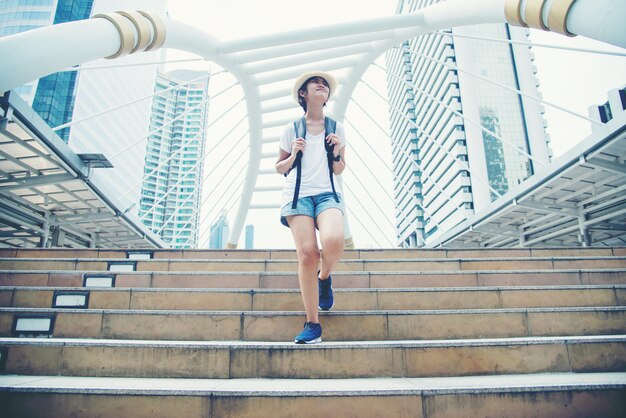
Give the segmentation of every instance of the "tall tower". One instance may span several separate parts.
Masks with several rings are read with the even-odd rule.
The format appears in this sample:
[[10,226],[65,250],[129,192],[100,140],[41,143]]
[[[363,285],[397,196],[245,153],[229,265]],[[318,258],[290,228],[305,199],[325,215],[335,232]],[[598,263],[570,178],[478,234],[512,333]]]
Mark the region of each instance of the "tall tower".
[[[550,153],[541,104],[474,76],[479,76],[535,96],[539,96],[531,52],[527,46],[465,38],[461,36],[527,41],[528,30],[503,24],[490,24],[455,28],[448,32],[451,36],[434,33],[421,36],[406,42],[387,53],[391,135],[393,143],[394,191],[398,244],[404,247],[423,246],[475,213],[485,208],[498,197],[505,194],[534,173],[537,168],[534,161],[519,150],[544,163],[549,162]],[[396,13],[409,13],[438,2],[438,0],[399,0]],[[474,75],[447,67],[444,63],[470,72]]]
[[254,247],[254,225],[250,224],[247,224],[245,228],[245,249],[253,249]]
[[[149,96],[154,93],[159,65],[154,63],[165,60],[165,50],[159,50],[126,56],[115,60],[100,59],[82,65],[78,75],[73,120],[79,120],[134,101],[134,103],[75,124],[70,128],[69,145],[76,153],[103,153],[110,160],[114,167],[103,171],[95,171],[91,176],[100,177],[110,188],[105,191],[108,195],[119,197],[119,206],[134,214],[138,213],[140,189],[152,108],[152,101]],[[91,15],[114,12],[120,10],[141,10],[153,13],[163,18],[167,17],[167,0],[94,0]],[[138,101],[142,97],[147,99]]]
[[220,212],[220,214],[216,221],[211,225],[210,229],[210,233],[209,248],[214,249],[226,248],[229,232],[229,224],[226,216],[227,214],[225,209]]
[[159,73],[155,90],[159,94],[154,97],[150,128],[151,134],[148,139],[145,157],[144,176],[141,193],[140,216],[148,227],[174,248],[193,248],[197,246],[203,171],[203,159],[205,143],[208,108],[207,100],[209,77],[208,73],[199,71],[179,70],[163,74]]

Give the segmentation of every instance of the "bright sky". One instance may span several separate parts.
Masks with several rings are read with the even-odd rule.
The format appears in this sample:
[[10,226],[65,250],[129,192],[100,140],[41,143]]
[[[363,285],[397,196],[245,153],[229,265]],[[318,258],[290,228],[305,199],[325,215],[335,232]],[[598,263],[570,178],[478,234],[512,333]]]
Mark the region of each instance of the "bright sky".
[[[170,17],[198,28],[221,40],[236,39],[321,25],[391,15],[395,13],[397,0],[380,0],[366,3],[356,0],[319,0],[314,3],[292,0],[169,0]],[[626,58],[589,54],[534,47],[541,91],[545,99],[587,116],[588,105],[605,103],[607,90],[624,86],[626,82]],[[372,208],[359,215],[364,209],[351,206],[364,225],[351,220],[351,226],[357,247],[389,247],[394,240],[394,231],[387,219],[392,219],[394,211],[392,202],[383,195],[379,186],[372,186],[374,196],[384,196],[379,201],[380,209]],[[546,117],[553,150],[557,157],[591,133],[589,123],[546,106]],[[294,248],[290,233],[278,223],[278,211],[251,210],[246,222],[255,224],[255,248]],[[569,38],[549,33],[533,31],[531,38],[534,42],[613,51],[617,48],[581,37]],[[354,197],[362,201],[371,201],[351,179],[351,175],[361,177],[364,166],[354,159],[353,174],[344,174],[345,182],[351,184],[354,191]],[[382,126],[388,127],[387,111],[384,102],[378,101],[376,113]],[[374,84],[385,82],[375,70],[369,70],[364,77]],[[391,173],[380,174],[381,185],[391,191]],[[365,161],[369,164],[373,155],[361,150]],[[213,106],[210,110],[210,118],[222,113]],[[168,59],[181,58],[181,54],[168,52]],[[200,228],[207,229],[214,218],[210,217]],[[181,64],[175,68],[193,68],[194,64]],[[353,135],[349,140],[352,146],[360,139]],[[390,150],[386,149],[382,156],[389,161]],[[235,213],[234,208],[228,217],[232,225]],[[355,94],[366,95],[364,88],[358,89]],[[348,114],[350,118],[352,107],[348,106]],[[195,69],[207,66],[195,65]],[[363,132],[371,132],[364,127]],[[240,248],[244,245],[240,239]]]

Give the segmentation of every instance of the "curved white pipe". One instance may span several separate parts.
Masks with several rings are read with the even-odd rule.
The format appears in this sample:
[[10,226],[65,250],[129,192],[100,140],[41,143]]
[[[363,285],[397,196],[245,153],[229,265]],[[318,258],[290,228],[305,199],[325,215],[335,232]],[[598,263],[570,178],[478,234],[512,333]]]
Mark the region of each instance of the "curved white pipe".
[[102,58],[116,53],[120,46],[120,40],[117,30],[113,24],[104,19],[90,19],[48,26],[0,38],[0,59],[2,63],[0,67],[0,93],[13,89],[23,84],[69,67]]
[[573,5],[567,21],[567,27],[568,31],[574,34],[605,42],[614,45],[626,48],[626,1],[622,0],[577,0]]

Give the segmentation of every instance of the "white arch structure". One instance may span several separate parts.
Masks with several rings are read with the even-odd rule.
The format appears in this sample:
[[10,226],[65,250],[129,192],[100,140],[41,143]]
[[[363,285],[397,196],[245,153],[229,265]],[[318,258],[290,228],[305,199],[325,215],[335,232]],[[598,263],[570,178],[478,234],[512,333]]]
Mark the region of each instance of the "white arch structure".
[[[250,157],[243,188],[242,197],[228,242],[229,248],[235,248],[242,230],[259,175],[260,169],[262,143],[277,141],[264,135],[266,129],[288,123],[289,119],[267,122],[280,113],[296,106],[291,100],[288,83],[305,70],[316,69],[341,72],[340,85],[332,106],[332,113],[337,120],[343,120],[349,100],[359,80],[374,60],[391,47],[416,36],[451,27],[487,23],[504,23],[557,32],[567,36],[580,35],[626,48],[626,1],[618,0],[446,0],[413,13],[324,26],[233,41],[222,42],[208,34],[184,24],[142,12],[121,12],[95,16],[91,19],[50,26],[18,34],[0,39],[0,93],[30,81],[66,68],[104,57],[113,58],[140,51],[154,50],[161,47],[185,50],[210,60],[231,72],[241,84],[247,106],[249,127]],[[283,87],[267,92],[263,92],[264,86],[283,82]],[[346,232],[346,245],[350,246],[352,239],[348,226]]]

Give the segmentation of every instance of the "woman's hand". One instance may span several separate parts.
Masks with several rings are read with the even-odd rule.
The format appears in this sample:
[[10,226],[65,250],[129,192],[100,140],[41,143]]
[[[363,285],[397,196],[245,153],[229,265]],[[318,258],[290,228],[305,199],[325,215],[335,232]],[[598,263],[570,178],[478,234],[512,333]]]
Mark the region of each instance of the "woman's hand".
[[330,133],[326,138],[326,142],[329,144],[335,145],[333,152],[335,158],[338,154],[339,150],[337,146],[341,143],[340,137],[333,133]]
[[305,145],[305,140],[302,138],[298,138],[292,142],[292,155],[296,156],[298,151],[304,151],[306,144]]

